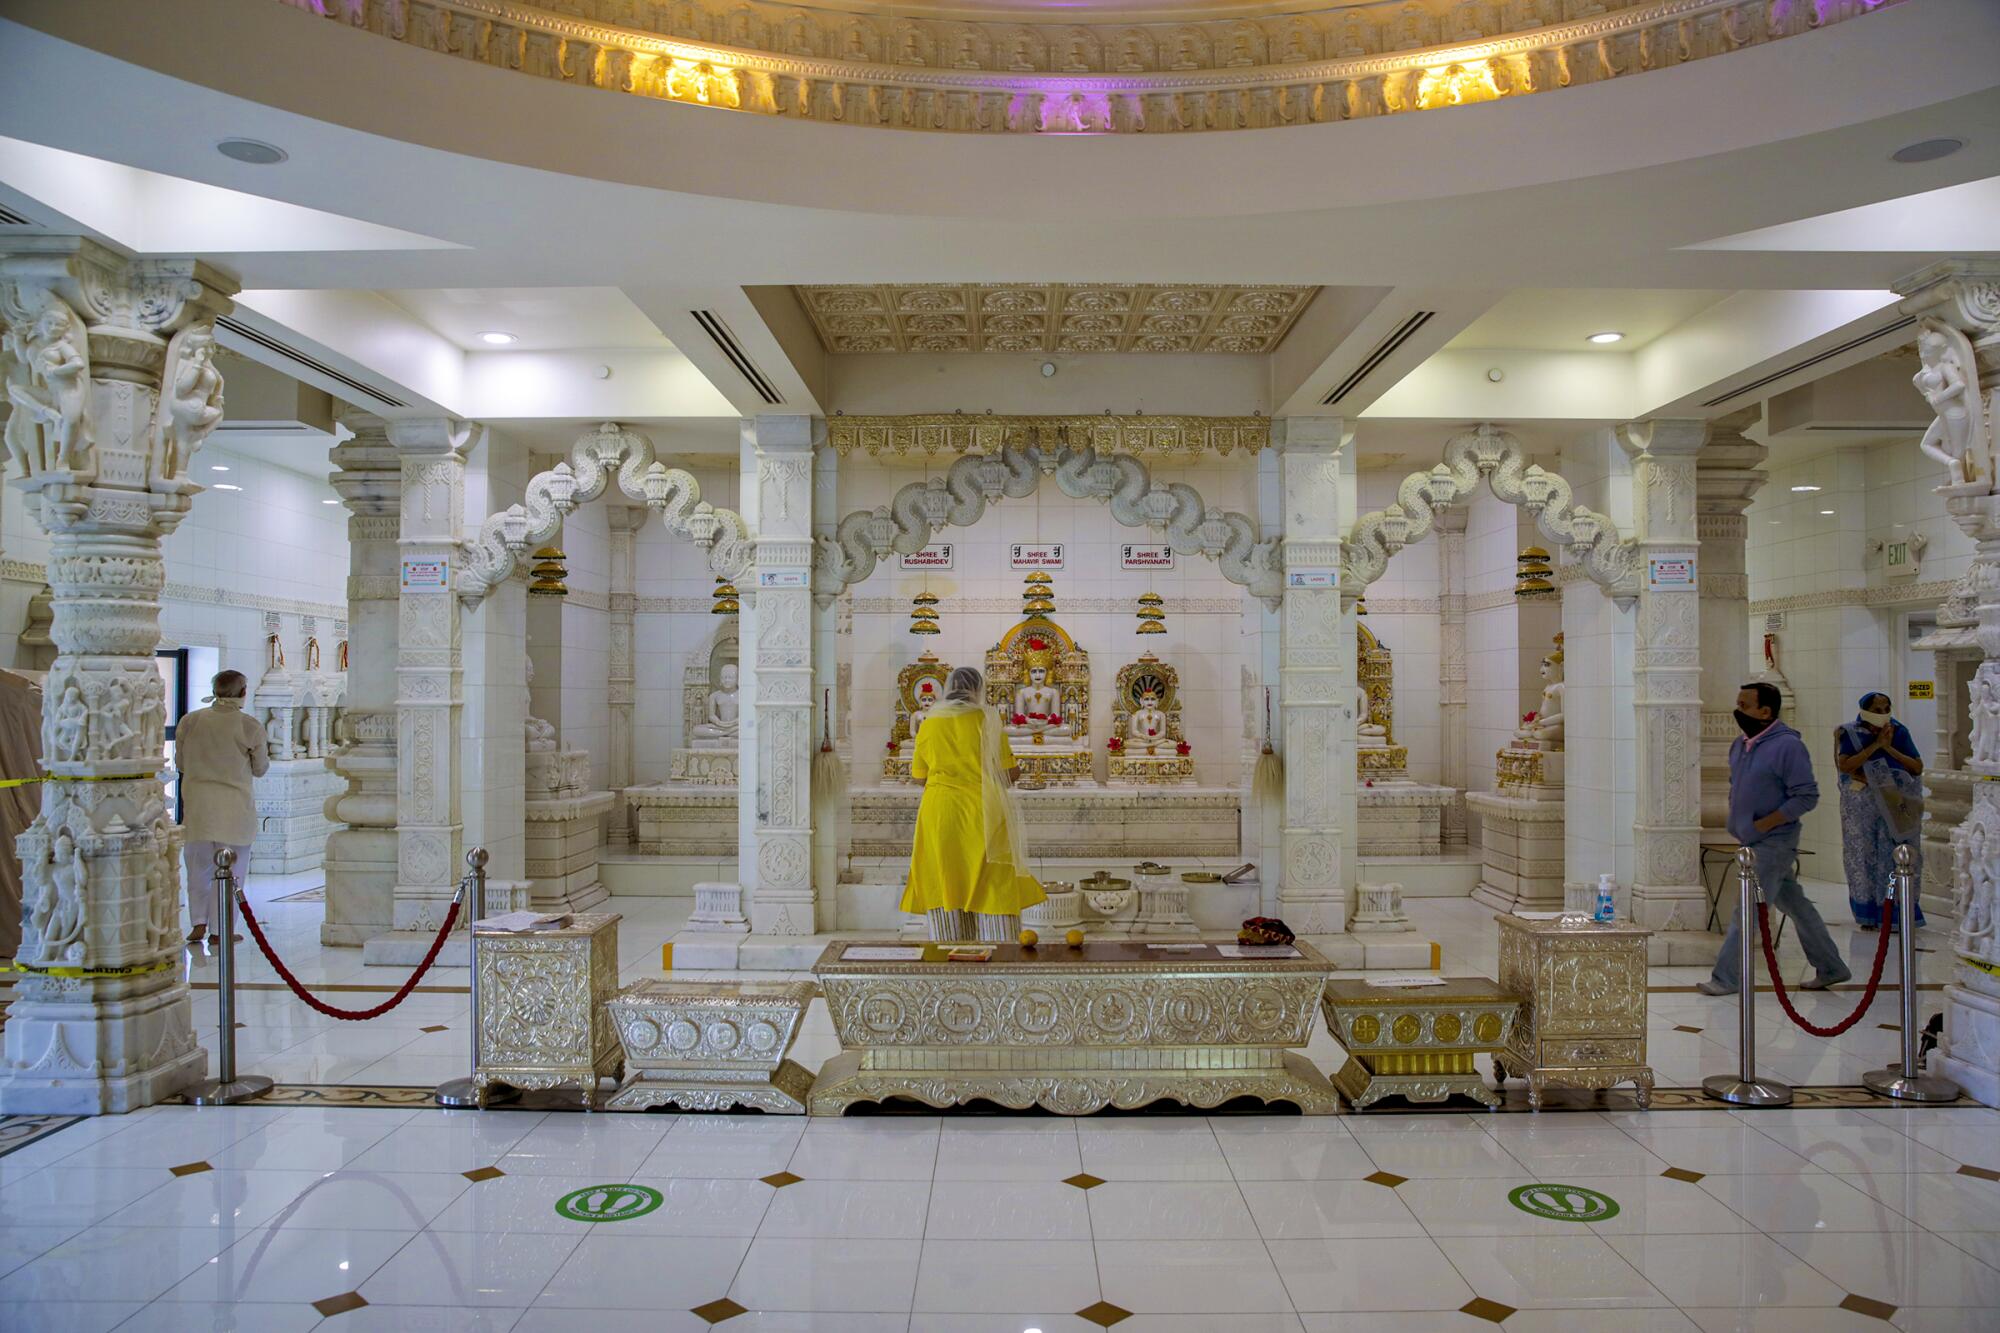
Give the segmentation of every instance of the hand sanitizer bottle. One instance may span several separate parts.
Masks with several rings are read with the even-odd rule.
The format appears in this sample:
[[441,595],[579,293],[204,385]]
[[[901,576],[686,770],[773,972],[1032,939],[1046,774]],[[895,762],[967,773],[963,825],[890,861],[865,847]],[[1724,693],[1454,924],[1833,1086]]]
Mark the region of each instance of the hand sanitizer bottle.
[[1611,873],[1600,874],[1597,886],[1596,905],[1593,920],[1600,923],[1612,923],[1615,919],[1614,885]]

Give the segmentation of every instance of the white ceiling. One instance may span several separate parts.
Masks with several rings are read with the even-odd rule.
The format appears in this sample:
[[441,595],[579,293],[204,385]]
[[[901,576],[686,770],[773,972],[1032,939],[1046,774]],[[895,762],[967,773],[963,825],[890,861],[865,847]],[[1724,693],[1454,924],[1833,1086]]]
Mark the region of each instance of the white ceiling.
[[490,331],[513,333],[518,340],[506,350],[541,351],[580,348],[667,349],[672,344],[616,286],[569,288],[400,289],[380,293],[465,351],[493,351],[478,335]]
[[[1522,289],[1507,294],[1447,344],[1464,349],[1510,349],[1565,352],[1588,351],[1613,354],[1634,352],[1725,298],[1727,292],[1702,290]],[[1587,342],[1590,334],[1609,331],[1626,335],[1619,343],[1600,346]]]

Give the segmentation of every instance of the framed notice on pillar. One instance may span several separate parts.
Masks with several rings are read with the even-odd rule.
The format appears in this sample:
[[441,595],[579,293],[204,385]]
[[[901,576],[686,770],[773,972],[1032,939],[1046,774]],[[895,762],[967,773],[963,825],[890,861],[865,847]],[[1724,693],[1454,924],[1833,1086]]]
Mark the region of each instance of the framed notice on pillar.
[[1174,566],[1174,554],[1171,545],[1162,544],[1122,544],[1121,549],[1121,567],[1125,570],[1172,570]]
[[1334,567],[1321,568],[1294,568],[1286,571],[1286,588],[1293,589],[1333,590],[1339,588],[1339,569]]
[[404,558],[401,562],[400,584],[403,589],[445,589],[450,587],[449,558],[421,559]]
[[1043,544],[1018,544],[1011,544],[1010,553],[1011,568],[1017,570],[1062,570],[1065,566],[1065,548],[1063,543]]
[[899,556],[899,568],[908,571],[951,571],[954,566],[954,543],[930,543],[918,552]]
[[781,589],[796,589],[810,587],[809,571],[802,569],[757,570],[757,584],[758,588]]
[[1695,591],[1697,587],[1697,561],[1692,555],[1671,557],[1650,557],[1648,561],[1647,590],[1651,592],[1682,591]]

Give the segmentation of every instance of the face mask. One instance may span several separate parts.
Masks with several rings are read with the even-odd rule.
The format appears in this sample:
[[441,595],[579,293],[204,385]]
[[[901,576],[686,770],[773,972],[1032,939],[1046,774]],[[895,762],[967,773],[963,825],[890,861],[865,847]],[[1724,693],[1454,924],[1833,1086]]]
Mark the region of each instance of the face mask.
[[1874,727],[1881,728],[1888,726],[1892,719],[1892,714],[1888,712],[1869,712],[1863,711],[1860,715],[1861,720]]
[[1754,737],[1770,726],[1774,719],[1764,719],[1755,717],[1739,709],[1734,711],[1735,720],[1746,736]]

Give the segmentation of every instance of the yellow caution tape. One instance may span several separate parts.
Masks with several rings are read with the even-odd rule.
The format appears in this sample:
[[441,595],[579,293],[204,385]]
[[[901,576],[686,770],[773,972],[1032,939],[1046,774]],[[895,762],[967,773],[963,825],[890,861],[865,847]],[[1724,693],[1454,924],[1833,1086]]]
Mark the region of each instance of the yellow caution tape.
[[38,777],[14,779],[0,779],[0,788],[11,788],[53,781],[60,782],[99,782],[144,780],[158,776],[154,774],[116,775],[72,775],[48,774]]
[[97,969],[61,966],[40,966],[9,961],[0,964],[0,970],[55,977],[93,979],[114,978],[144,975],[176,969],[180,964],[176,961],[116,968]]
[[1957,961],[1965,965],[1979,970],[1989,975],[2000,977],[2000,965],[1990,964],[1980,960],[1960,955]]

